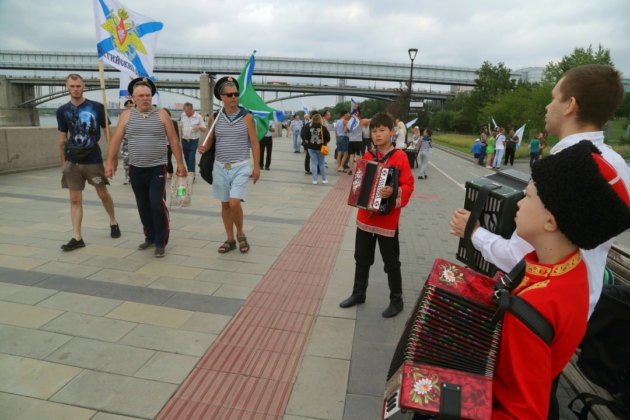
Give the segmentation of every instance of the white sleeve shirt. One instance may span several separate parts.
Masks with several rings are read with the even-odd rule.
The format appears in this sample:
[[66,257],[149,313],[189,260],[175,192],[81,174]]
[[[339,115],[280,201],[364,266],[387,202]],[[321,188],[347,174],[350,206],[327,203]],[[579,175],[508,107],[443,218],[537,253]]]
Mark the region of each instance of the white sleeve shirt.
[[[483,257],[503,271],[508,272],[528,253],[534,250],[532,246],[514,232],[510,239],[505,239],[483,228],[477,228],[472,237],[473,246],[481,253]],[[587,268],[589,287],[589,317],[590,317],[599,299],[603,286],[603,275],[608,253],[613,243],[612,239],[591,250],[579,249]],[[630,169],[621,156],[604,143],[604,136],[602,131],[596,132],[577,133],[566,137],[559,142],[550,151],[554,154],[583,140],[590,140],[602,153],[603,158],[613,166],[624,181],[627,188],[630,183]]]
[[201,128],[206,128],[205,122],[199,113],[194,112],[192,116],[188,117],[184,112],[181,116],[182,132],[182,139],[192,140],[200,138],[200,131],[193,131],[192,128],[197,125]]

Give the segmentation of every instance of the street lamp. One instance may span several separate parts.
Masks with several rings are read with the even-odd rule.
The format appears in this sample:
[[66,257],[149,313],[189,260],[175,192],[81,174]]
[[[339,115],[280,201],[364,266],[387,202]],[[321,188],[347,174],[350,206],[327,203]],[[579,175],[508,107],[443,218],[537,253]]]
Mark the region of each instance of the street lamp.
[[[413,77],[413,63],[415,59],[418,52],[418,48],[410,48],[408,51],[409,57],[411,61],[410,71],[410,75],[408,89],[408,99],[407,118],[410,118],[411,108],[412,83]],[[406,133],[406,139],[404,140],[407,140],[407,135]]]

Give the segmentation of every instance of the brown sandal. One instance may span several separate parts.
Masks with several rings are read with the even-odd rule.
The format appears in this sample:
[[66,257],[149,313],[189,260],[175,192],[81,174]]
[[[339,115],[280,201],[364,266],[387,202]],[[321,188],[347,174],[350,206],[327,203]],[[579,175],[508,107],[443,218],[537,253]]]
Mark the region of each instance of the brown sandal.
[[223,254],[235,249],[236,249],[236,241],[234,240],[227,240],[218,248],[218,252]]
[[250,247],[248,242],[246,236],[237,237],[237,239],[239,243],[239,251],[242,253],[246,253],[249,251]]

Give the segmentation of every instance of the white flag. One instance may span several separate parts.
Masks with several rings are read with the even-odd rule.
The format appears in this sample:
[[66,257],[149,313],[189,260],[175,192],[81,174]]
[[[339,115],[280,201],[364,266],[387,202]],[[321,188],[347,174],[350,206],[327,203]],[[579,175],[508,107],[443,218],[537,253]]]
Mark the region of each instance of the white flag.
[[133,78],[138,77],[149,77],[153,75],[154,61],[158,33],[163,27],[162,23],[132,11],[116,0],[93,0],[97,41],[97,56],[105,62],[119,70],[128,74]]
[[413,124],[417,121],[418,118],[416,118],[411,121],[407,122],[405,125],[407,129],[411,128]]
[[492,118],[493,128],[497,128],[498,126],[498,125],[495,121],[493,117]]
[[519,139],[518,147],[519,146],[520,146],[523,139],[525,127],[527,125],[525,124],[522,126],[517,130],[516,131],[514,135],[518,137]]

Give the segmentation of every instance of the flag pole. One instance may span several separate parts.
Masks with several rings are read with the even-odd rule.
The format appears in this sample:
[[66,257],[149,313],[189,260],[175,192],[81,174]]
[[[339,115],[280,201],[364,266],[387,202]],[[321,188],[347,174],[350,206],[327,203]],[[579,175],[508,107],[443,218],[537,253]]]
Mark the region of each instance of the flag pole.
[[217,115],[212,124],[206,135],[204,140],[202,144],[202,146],[205,146],[213,130],[220,115],[220,114],[223,110],[223,104],[217,113]]
[[109,146],[110,140],[109,122],[108,113],[108,109],[106,100],[106,96],[104,75],[104,71],[103,60],[99,58],[98,62],[99,72],[100,86],[102,94],[102,99],[104,108],[105,128],[106,142]]

